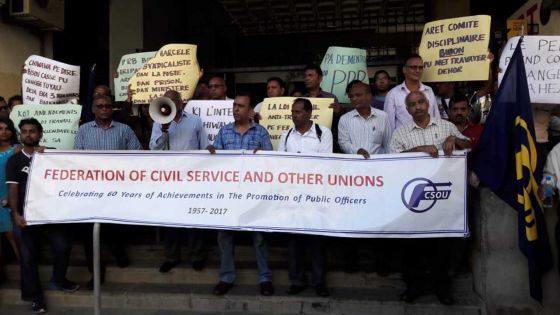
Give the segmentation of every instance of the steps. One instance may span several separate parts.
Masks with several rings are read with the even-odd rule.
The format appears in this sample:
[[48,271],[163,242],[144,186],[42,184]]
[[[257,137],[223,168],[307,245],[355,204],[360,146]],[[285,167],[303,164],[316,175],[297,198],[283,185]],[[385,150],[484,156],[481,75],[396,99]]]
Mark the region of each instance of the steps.
[[[453,290],[457,303],[452,306],[442,306],[433,294],[422,297],[413,305],[406,305],[398,299],[405,287],[399,273],[394,273],[387,277],[380,277],[373,273],[360,272],[349,274],[338,270],[328,271],[327,282],[332,296],[328,298],[317,297],[311,287],[295,297],[284,294],[289,285],[286,262],[287,253],[284,247],[270,247],[269,254],[276,294],[270,297],[263,297],[258,294],[253,248],[248,246],[237,246],[236,251],[237,279],[234,288],[224,297],[215,297],[211,292],[218,279],[218,257],[216,248],[212,249],[207,266],[203,271],[194,271],[188,263],[184,262],[166,274],[159,273],[158,269],[164,258],[163,247],[152,245],[128,246],[128,252],[132,262],[129,267],[122,269],[107,260],[106,282],[102,287],[102,307],[110,314],[119,310],[135,310],[149,314],[157,311],[172,314],[180,311],[195,314],[234,313],[247,314],[464,314],[483,314],[483,305],[472,289],[472,279],[470,274],[461,274],[453,280]],[[85,314],[93,313],[93,293],[83,289],[73,294],[47,290],[45,292],[50,313],[58,311],[64,314],[78,310]],[[1,307],[29,308],[28,303],[20,301],[19,280],[19,266],[13,264],[6,266],[7,282],[0,286],[0,303]],[[91,277],[86,267],[81,246],[74,246],[67,278],[85,284]],[[50,279],[51,266],[44,263],[39,268],[40,277],[45,283]],[[329,267],[333,259],[331,254],[329,261]]]

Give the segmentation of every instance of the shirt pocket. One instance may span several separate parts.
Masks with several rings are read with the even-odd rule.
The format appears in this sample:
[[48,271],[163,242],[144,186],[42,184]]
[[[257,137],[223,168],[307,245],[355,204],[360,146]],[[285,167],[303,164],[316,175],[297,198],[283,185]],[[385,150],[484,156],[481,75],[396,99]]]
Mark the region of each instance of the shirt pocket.
[[259,141],[251,140],[250,140],[246,143],[248,143],[248,147],[246,147],[250,150],[253,150],[257,148],[261,148],[262,149],[261,145]]
[[372,133],[372,142],[376,144],[382,144],[383,140],[383,131],[375,129]]

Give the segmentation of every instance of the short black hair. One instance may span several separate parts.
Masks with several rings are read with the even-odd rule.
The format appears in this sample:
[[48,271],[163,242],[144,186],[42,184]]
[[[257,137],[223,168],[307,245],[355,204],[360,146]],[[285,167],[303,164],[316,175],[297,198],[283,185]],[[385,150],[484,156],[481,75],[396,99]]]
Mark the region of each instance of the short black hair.
[[9,104],[11,108],[13,106],[12,103],[14,101],[18,101],[18,100],[23,102],[23,99],[21,95],[13,95],[13,96],[9,98],[8,102],[8,106]]
[[273,76],[275,77],[271,77],[267,79],[267,84],[272,81],[276,81],[280,86],[281,88],[285,88],[285,82],[279,77]]
[[451,97],[448,107],[450,109],[452,108],[454,104],[462,102],[465,102],[467,105],[467,107],[470,107],[469,101],[467,97],[465,95],[461,94],[455,94],[455,95]]
[[409,60],[414,58],[418,58],[423,60],[423,59],[419,54],[415,53],[414,54],[410,54],[404,61],[404,64],[402,65],[406,65]]
[[304,72],[308,70],[314,70],[321,78],[323,75],[323,74],[322,70],[319,65],[315,64],[309,64],[304,68]]
[[240,91],[235,94],[236,98],[238,96],[248,97],[250,101],[249,105],[250,105],[251,108],[253,108],[257,105],[253,102],[253,98],[250,92],[248,91]]
[[23,119],[19,122],[18,127],[20,129],[25,125],[29,124],[31,125],[35,125],[42,134],[43,130],[43,127],[39,121],[37,119],[33,118],[26,118],[24,119]]
[[299,102],[303,102],[304,106],[304,110],[307,112],[311,112],[313,108],[312,104],[310,100],[306,98],[298,98],[294,100],[293,104],[295,104]]
[[355,85],[360,84],[364,84],[367,88],[366,92],[367,91],[369,91],[370,94],[373,94],[371,88],[371,86],[365,83],[360,80],[353,80],[347,85],[346,90],[346,94],[348,94],[353,87]]
[[376,80],[378,75],[383,73],[386,74],[387,78],[390,79],[390,77],[389,73],[385,70],[381,69],[381,70],[376,71],[373,77],[374,83],[375,81]]

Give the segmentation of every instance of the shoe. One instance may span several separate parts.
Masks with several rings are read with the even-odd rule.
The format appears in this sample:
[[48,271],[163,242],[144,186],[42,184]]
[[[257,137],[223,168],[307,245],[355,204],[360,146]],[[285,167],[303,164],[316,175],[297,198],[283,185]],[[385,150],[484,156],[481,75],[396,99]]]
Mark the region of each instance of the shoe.
[[63,283],[62,284],[58,284],[51,280],[48,284],[48,288],[52,290],[57,290],[62,291],[66,293],[73,293],[79,290],[80,286],[80,285],[74,282],[65,279]]
[[120,268],[125,268],[129,266],[130,265],[130,261],[128,257],[125,255],[117,257],[116,258],[116,265]]
[[271,281],[264,281],[259,284],[260,290],[260,294],[263,296],[270,296],[274,294],[274,289],[273,285]]
[[420,296],[420,294],[417,290],[408,288],[405,292],[402,293],[400,297],[401,301],[402,301],[408,304],[413,304],[416,299]]
[[195,271],[202,271],[205,267],[205,261],[202,260],[192,261],[192,266]]
[[181,261],[164,261],[160,267],[159,270],[160,273],[166,273],[170,271],[173,267],[177,266],[180,262]]
[[306,286],[295,285],[291,285],[287,291],[286,292],[287,294],[292,295],[296,295],[300,293],[306,289]]
[[321,297],[326,297],[330,296],[330,293],[328,289],[325,285],[317,285],[315,288],[316,294]]
[[32,312],[35,314],[47,313],[48,311],[45,303],[41,300],[37,300],[37,301],[32,302]]
[[234,285],[233,283],[229,283],[221,281],[214,287],[213,294],[218,296],[225,295]]

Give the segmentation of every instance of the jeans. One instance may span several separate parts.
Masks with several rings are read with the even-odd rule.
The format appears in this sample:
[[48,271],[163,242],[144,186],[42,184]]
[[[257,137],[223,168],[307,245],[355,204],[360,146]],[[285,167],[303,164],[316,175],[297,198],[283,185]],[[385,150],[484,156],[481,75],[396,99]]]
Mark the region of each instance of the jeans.
[[14,225],[14,234],[20,250],[21,258],[20,266],[21,272],[21,296],[23,300],[30,301],[43,300],[43,294],[39,278],[37,263],[39,259],[41,239],[47,237],[50,241],[53,258],[53,268],[51,281],[60,285],[64,283],[69,262],[71,246],[72,246],[67,233],[67,227],[62,224],[30,226],[20,228]]
[[[235,232],[227,230],[218,230],[218,242],[220,253],[220,267],[219,280],[228,283],[233,283],[236,279],[234,260],[234,248],[233,239]],[[259,232],[251,232],[256,255],[258,275],[258,282],[260,283],[272,280],[272,275],[268,265],[268,256],[267,247],[263,237],[263,234]]]

